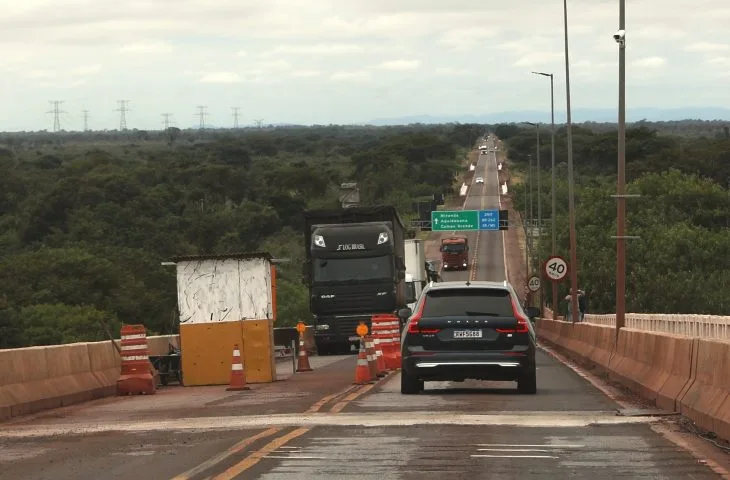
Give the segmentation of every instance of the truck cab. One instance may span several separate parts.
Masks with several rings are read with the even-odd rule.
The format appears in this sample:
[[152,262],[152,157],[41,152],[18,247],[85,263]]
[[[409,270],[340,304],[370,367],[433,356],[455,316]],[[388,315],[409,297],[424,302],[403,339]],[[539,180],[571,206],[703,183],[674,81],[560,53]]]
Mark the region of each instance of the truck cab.
[[468,253],[469,251],[468,239],[466,237],[458,236],[443,238],[440,249],[442,256],[442,260],[443,270],[464,270],[468,269],[469,259]]

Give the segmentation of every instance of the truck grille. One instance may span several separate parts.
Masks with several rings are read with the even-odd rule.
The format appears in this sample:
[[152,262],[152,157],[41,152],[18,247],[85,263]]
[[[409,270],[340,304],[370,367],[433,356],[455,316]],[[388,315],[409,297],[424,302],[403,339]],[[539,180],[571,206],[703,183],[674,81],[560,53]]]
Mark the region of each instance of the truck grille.
[[344,293],[338,292],[335,298],[330,300],[326,300],[318,299],[316,307],[316,313],[320,315],[353,313],[354,314],[366,312],[379,313],[391,312],[395,309],[394,300],[392,295],[385,296],[378,299],[374,302],[373,293],[369,292],[362,293],[354,292]]
[[363,321],[367,325],[369,332],[371,328],[371,321],[370,317],[365,317],[357,318],[359,317],[343,318],[342,317],[337,319],[335,323],[338,335],[349,336],[357,336],[356,329],[360,322]]

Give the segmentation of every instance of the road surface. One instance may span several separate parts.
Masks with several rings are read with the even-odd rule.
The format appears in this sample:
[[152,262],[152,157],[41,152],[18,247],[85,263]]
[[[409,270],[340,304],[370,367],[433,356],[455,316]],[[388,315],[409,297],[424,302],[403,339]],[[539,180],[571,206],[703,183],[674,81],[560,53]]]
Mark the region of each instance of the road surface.
[[[538,352],[538,395],[517,395],[514,383],[482,382],[428,382],[423,395],[401,396],[397,372],[372,385],[352,386],[355,363],[354,356],[311,358],[314,372],[301,373],[275,384],[253,385],[249,392],[226,392],[224,387],[168,387],[149,397],[110,398],[45,413],[6,424],[0,428],[0,479],[93,479],[243,479],[284,480],[401,479],[405,480],[496,479],[714,479],[721,476],[651,428],[666,421],[663,417],[621,415],[619,405],[553,356]],[[475,278],[479,280],[503,280],[505,267],[501,232],[479,233]],[[481,155],[476,173],[486,172],[484,188],[472,188],[466,208],[497,208],[498,198],[494,155]],[[471,272],[447,272],[446,279],[467,279]]]

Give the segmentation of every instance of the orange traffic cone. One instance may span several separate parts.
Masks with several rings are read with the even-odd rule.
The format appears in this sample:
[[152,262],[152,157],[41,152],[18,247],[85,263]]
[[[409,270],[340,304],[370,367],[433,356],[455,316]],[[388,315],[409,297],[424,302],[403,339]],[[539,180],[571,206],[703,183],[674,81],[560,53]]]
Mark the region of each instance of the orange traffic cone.
[[382,350],[379,336],[376,334],[373,339],[378,369],[382,377],[386,374],[388,369],[385,362],[385,358]]
[[246,384],[245,373],[238,344],[234,344],[233,354],[232,367],[229,387],[225,390],[230,391],[241,391],[251,389]]
[[379,373],[378,371],[376,354],[375,353],[373,346],[372,338],[370,336],[366,336],[365,339],[366,351],[369,369],[372,379],[376,379]]
[[298,360],[296,372],[309,372],[314,370],[310,366],[308,354],[305,347],[303,335],[300,335],[299,348]]
[[373,379],[370,372],[364,339],[361,337],[356,369],[355,375],[355,379],[354,384],[361,385],[371,383]]

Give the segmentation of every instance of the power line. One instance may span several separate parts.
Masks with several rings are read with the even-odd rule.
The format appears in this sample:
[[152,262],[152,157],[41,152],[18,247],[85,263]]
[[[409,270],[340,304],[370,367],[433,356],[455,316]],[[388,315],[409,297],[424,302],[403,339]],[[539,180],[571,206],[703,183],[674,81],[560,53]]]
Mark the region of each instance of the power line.
[[89,131],[88,125],[89,111],[87,110],[83,110],[83,115],[84,127],[84,131]]
[[205,121],[207,114],[207,106],[197,106],[198,111],[197,115],[199,116],[199,128],[204,130],[205,126]]
[[58,132],[61,130],[60,121],[60,115],[65,112],[60,108],[64,101],[53,100],[48,102],[53,106],[52,110],[46,112],[54,115],[53,132]]
[[239,113],[240,107],[232,107],[234,120],[234,124],[233,127],[234,129],[239,128]]
[[172,115],[171,113],[164,113],[160,114],[164,117],[163,123],[164,121],[164,129],[167,130],[169,129],[170,125],[170,119]]
[[127,131],[126,114],[129,110],[128,105],[130,101],[128,100],[118,100],[119,107],[116,111],[120,112],[120,125],[119,127],[120,131]]

